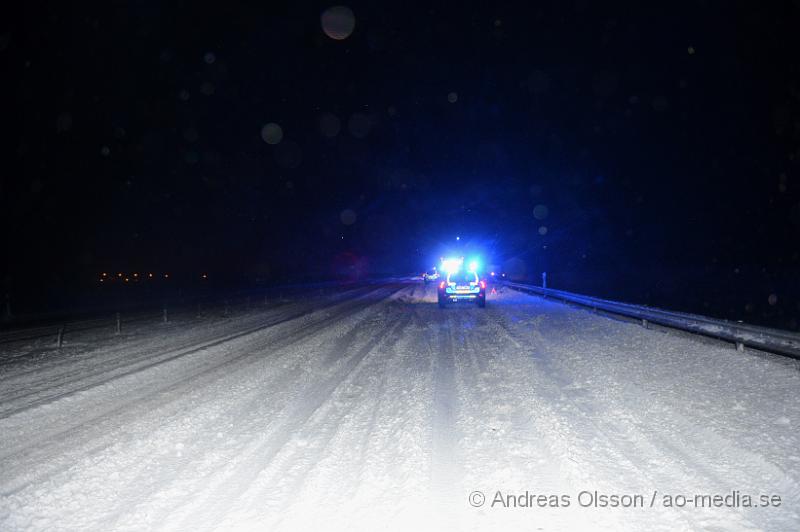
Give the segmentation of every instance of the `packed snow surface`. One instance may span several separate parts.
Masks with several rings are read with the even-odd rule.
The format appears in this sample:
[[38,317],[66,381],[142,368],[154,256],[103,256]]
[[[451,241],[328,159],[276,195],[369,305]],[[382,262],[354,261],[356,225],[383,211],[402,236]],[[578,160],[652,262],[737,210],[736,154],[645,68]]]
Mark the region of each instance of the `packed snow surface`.
[[406,281],[315,293],[221,316],[176,318],[168,324],[142,322],[117,336],[107,331],[68,335],[63,349],[35,342],[0,347],[0,530],[550,530],[800,530],[800,374],[796,362],[673,331],[654,330],[500,287],[483,309],[467,304],[439,310],[434,286]]

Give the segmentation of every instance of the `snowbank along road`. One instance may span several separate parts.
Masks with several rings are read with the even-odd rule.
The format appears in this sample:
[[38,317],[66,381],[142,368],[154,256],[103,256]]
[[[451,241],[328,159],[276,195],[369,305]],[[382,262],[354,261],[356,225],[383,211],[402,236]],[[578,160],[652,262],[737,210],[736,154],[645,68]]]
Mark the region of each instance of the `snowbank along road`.
[[77,334],[61,350],[33,343],[3,346],[0,373],[0,529],[7,530],[621,530],[800,530],[800,373],[793,361],[751,352],[739,353],[729,346],[683,333],[652,330],[506,289],[490,295],[486,310],[472,305],[437,308],[435,287],[413,282],[389,282],[285,301],[225,317],[186,318],[166,324],[140,324],[121,335]]

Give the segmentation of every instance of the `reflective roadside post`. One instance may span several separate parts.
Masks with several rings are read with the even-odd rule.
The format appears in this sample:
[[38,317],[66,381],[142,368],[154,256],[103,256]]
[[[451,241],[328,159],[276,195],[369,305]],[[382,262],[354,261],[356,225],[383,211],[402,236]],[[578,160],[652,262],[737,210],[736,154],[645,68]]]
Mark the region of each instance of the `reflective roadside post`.
[[542,273],[542,287],[543,293],[542,297],[546,299],[547,297],[547,291],[546,293],[547,287],[547,275],[546,271]]

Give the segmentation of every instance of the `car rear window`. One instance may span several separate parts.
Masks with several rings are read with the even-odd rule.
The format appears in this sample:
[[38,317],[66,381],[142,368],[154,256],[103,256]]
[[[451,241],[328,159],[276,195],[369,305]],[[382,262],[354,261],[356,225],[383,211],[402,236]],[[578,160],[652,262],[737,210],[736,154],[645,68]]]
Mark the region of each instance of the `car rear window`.
[[450,275],[450,281],[460,285],[466,285],[470,283],[474,283],[478,281],[477,274],[470,272],[461,272]]

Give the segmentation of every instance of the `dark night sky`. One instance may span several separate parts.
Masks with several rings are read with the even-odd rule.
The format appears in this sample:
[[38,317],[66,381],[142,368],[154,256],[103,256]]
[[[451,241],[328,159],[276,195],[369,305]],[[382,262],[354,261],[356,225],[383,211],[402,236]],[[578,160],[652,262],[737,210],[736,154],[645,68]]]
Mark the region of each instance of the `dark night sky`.
[[[95,281],[99,271],[167,270],[190,276],[206,270],[221,278],[328,276],[355,260],[368,273],[402,273],[424,269],[460,234],[495,263],[535,279],[546,268],[553,286],[608,297],[797,329],[800,258],[800,36],[800,2],[540,3],[438,3],[417,7],[401,3],[349,3],[357,19],[354,33],[340,42],[325,36],[319,22],[327,3],[255,4],[191,2],[116,2],[91,7],[69,3],[27,4],[24,13],[0,22],[0,58],[13,140],[2,183],[5,290],[17,293],[34,284],[53,292]],[[279,144],[267,145],[260,132],[266,123],[279,123],[283,136]]]

